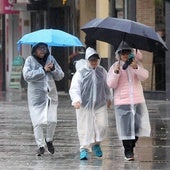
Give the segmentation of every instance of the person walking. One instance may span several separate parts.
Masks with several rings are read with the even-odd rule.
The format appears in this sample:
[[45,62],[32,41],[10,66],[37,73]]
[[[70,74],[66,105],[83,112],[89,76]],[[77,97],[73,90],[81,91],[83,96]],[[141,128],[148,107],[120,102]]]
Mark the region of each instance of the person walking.
[[139,137],[145,136],[149,138],[151,129],[150,126],[149,115],[145,101],[142,87],[141,82],[148,78],[148,71],[143,67],[141,63],[140,64],[136,61],[133,53],[133,49],[127,44],[124,42],[122,42],[116,52],[116,57],[118,60],[113,64],[109,70],[107,77],[107,83],[109,87],[114,89],[114,105],[116,121],[117,130],[119,138],[122,141],[124,149],[125,159],[129,161],[134,160],[134,151],[135,145]]
[[[59,81],[65,76],[61,68],[56,61],[52,55],[50,55],[47,44],[43,43],[38,43],[32,47],[32,55],[26,58],[25,63],[23,69],[23,75],[24,79],[28,82],[28,88],[27,92],[28,98],[28,103],[30,114],[31,119],[33,126],[34,134],[36,143],[38,147],[37,155],[40,156],[45,153],[45,143],[47,146],[48,151],[52,154],[54,154],[53,138],[55,131],[57,120],[57,116],[58,96],[55,81]],[[43,129],[46,124],[46,135],[44,139],[44,134]]]
[[69,73],[68,76],[69,74],[68,78],[70,79],[70,82],[72,78],[76,71],[75,64],[76,66],[76,62],[80,60],[85,58],[85,48],[83,47],[78,47],[77,52],[70,55],[69,58]]
[[96,51],[93,48],[89,47],[86,50],[85,55],[86,65],[77,70],[73,77],[70,88],[69,92],[72,102],[72,104],[76,110],[77,126],[78,135],[80,144],[80,160],[85,160],[89,159],[89,151],[90,153],[92,148],[92,150],[97,157],[102,157],[103,155],[100,144],[106,138],[108,122],[108,117],[107,106],[110,107],[111,101],[111,97],[110,90],[106,83],[106,79],[107,73],[103,67],[99,65],[100,58]]

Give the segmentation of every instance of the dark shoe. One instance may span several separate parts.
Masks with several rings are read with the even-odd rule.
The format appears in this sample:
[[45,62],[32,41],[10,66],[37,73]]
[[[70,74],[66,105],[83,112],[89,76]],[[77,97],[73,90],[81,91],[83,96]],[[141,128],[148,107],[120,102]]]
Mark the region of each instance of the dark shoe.
[[40,147],[37,151],[37,156],[40,156],[44,154],[45,150],[45,148],[44,147]]
[[132,161],[134,160],[134,156],[133,149],[135,145],[134,146],[134,141],[136,140],[132,139],[134,140],[125,140],[121,141],[123,142],[124,150],[125,148],[124,152],[125,156],[125,160]]
[[131,151],[127,151],[129,152],[125,152],[125,160],[130,161],[134,161],[134,153]]
[[51,141],[47,142],[45,138],[45,140],[46,144],[49,152],[52,154],[54,154],[54,149],[53,142]]
[[101,148],[99,144],[94,145],[92,148],[93,153],[94,152],[97,157],[102,157],[103,155]]
[[88,160],[89,156],[87,149],[82,149],[80,152],[80,160]]

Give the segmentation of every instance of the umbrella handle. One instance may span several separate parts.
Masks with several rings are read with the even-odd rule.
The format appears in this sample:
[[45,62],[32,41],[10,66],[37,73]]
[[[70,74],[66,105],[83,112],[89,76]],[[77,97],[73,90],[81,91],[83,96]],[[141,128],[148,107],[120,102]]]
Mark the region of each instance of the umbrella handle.
[[[116,70],[115,73],[118,74],[119,74],[120,70]],[[118,62],[119,67],[120,67],[120,58]],[[119,69],[120,69],[121,68],[119,68]]]
[[18,44],[17,47],[19,57],[20,56],[21,50],[21,44]]
[[48,47],[50,55],[50,62],[52,62],[51,51],[51,47]]

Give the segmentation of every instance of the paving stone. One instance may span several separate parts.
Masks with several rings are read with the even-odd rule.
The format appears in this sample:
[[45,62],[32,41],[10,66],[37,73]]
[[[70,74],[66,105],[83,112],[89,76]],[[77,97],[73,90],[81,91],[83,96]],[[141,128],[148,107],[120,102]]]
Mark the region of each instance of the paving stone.
[[59,93],[58,121],[54,138],[55,154],[51,155],[46,151],[44,155],[38,158],[35,154],[37,147],[35,143],[27,102],[27,96],[25,92],[11,91],[9,92],[1,92],[0,97],[0,170],[164,170],[169,169],[170,165],[170,114],[169,116],[170,105],[170,101],[163,101],[147,100],[147,104],[149,111],[152,130],[150,138],[141,138],[138,142],[135,151],[135,161],[131,162],[125,161],[121,141],[119,141],[117,134],[113,106],[109,111],[109,121],[108,138],[101,145],[103,152],[103,158],[97,158],[91,152],[89,161],[79,161],[79,144],[76,126],[76,116],[75,111],[71,104],[70,98],[68,94]]

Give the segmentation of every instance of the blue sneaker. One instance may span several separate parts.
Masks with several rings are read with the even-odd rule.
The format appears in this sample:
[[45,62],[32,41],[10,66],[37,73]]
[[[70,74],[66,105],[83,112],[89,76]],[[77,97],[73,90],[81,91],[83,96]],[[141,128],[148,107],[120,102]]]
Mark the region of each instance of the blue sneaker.
[[97,157],[102,157],[103,155],[101,148],[99,144],[94,145],[92,148],[93,153],[94,152]]
[[87,149],[82,149],[80,152],[80,160],[88,160],[89,156]]

